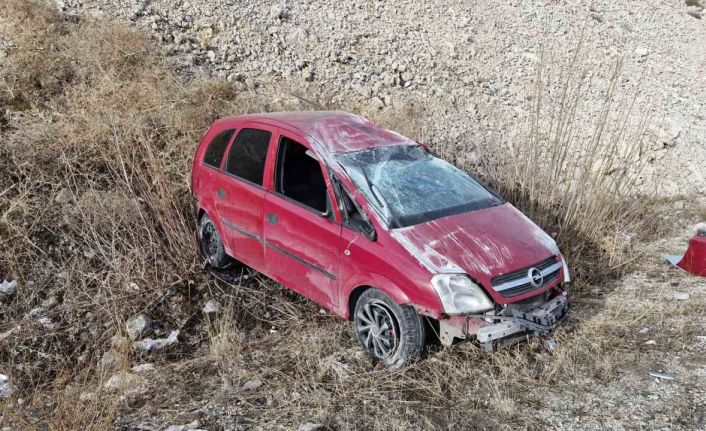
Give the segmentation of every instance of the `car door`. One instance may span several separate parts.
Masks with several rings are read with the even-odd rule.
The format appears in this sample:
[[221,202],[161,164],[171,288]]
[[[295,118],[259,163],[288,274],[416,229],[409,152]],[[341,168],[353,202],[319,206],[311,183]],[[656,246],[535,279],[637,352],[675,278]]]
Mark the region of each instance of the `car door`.
[[215,204],[220,222],[224,229],[224,241],[229,255],[251,267],[261,271],[265,269],[265,261],[263,235],[263,207],[267,190],[262,184],[266,177],[269,148],[276,133],[274,128],[260,124],[243,123],[239,127],[228,151],[214,194]]
[[304,139],[288,131],[280,129],[275,165],[273,191],[266,196],[264,207],[264,235],[267,246],[265,250],[268,275],[284,285],[310,298],[331,309],[338,303],[337,297],[339,257],[339,245],[341,229],[340,221],[335,220],[332,207],[333,196],[325,166],[316,157]]

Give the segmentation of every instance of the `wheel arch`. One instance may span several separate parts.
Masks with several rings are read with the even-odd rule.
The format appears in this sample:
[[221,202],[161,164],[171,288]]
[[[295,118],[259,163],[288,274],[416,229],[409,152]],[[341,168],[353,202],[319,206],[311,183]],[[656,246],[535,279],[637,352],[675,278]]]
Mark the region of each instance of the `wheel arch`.
[[386,278],[379,275],[371,274],[366,282],[353,280],[351,284],[351,288],[347,289],[346,302],[343,307],[344,314],[344,318],[351,320],[354,312],[355,306],[362,293],[369,289],[374,288],[384,293],[399,305],[413,305],[406,293],[391,281]]
[[354,311],[358,300],[363,293],[367,290],[373,288],[372,286],[362,285],[354,288],[350,293],[348,297],[347,305],[347,309],[346,311],[348,320],[353,320]]

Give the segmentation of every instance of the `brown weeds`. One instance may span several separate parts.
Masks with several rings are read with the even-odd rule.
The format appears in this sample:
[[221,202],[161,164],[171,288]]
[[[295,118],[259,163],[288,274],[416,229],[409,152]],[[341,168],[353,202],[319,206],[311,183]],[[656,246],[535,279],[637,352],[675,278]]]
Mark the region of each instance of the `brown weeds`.
[[[644,153],[647,115],[637,113],[635,105],[640,95],[620,93],[622,62],[618,59],[602,81],[591,77],[591,70],[582,60],[580,45],[574,57],[557,71],[548,67],[545,61],[540,62],[534,81],[533,108],[526,133],[511,137],[498,136],[498,146],[479,156],[479,167],[485,179],[507,199],[552,235],[571,264],[577,278],[585,282],[598,282],[623,273],[634,258],[631,247],[638,235],[644,235],[653,229],[655,219],[651,214],[651,200],[638,190],[644,190],[647,158]],[[598,90],[599,97],[598,108],[589,108],[586,99]],[[560,88],[559,94],[549,93],[548,88]]]

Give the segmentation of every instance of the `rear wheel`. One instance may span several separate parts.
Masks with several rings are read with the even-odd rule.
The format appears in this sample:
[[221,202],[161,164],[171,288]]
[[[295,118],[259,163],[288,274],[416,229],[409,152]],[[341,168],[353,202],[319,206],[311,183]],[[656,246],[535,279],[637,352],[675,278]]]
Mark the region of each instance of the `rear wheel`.
[[230,264],[231,260],[226,253],[222,239],[215,225],[208,215],[204,214],[201,219],[199,225],[199,243],[202,255],[205,261],[212,266],[219,269],[225,268]]
[[371,288],[362,293],[356,304],[353,318],[358,339],[363,348],[367,351],[374,360],[381,362],[388,367],[394,369],[403,367],[421,356],[425,345],[424,326],[421,318],[413,307],[397,304],[385,294],[377,289]]

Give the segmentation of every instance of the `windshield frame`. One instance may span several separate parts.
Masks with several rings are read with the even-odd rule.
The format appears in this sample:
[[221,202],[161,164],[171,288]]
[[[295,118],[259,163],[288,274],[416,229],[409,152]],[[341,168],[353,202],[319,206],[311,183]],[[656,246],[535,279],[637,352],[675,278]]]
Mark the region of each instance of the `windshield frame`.
[[[406,145],[402,144],[394,146],[416,148],[420,148],[431,157],[441,160],[457,169],[474,181],[490,195],[488,199],[463,203],[449,207],[429,210],[421,213],[403,216],[396,216],[390,209],[390,205],[385,199],[384,195],[374,190],[379,187],[373,184],[363,168],[356,169],[356,175],[351,175],[351,167],[344,164],[339,158],[358,153],[377,150],[384,147],[371,147],[356,151],[336,153],[334,158],[348,178],[352,186],[356,188],[365,202],[378,217],[381,223],[388,229],[404,228],[440,219],[446,217],[502,205],[506,202],[497,192],[473,175],[450,162],[438,156],[424,146],[419,144]],[[369,193],[363,190],[360,183],[353,176],[361,177],[370,189]],[[370,200],[382,200],[381,206]]]

